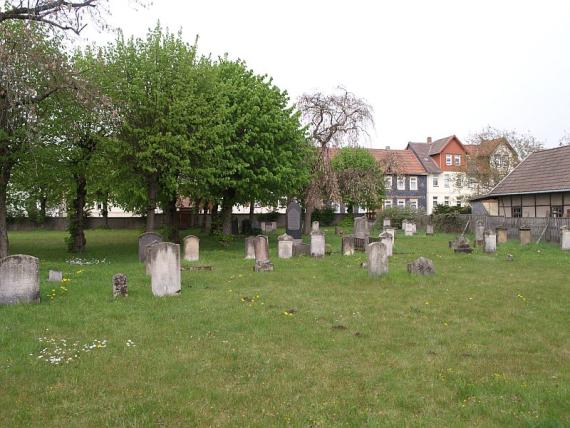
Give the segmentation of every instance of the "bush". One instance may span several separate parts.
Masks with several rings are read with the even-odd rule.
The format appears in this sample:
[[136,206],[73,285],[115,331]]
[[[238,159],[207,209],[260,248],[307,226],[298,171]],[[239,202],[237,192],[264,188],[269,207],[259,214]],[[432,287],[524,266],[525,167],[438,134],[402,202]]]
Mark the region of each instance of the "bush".
[[258,213],[257,218],[259,222],[276,222],[278,219],[280,214],[278,212],[274,211],[272,212],[259,214]]
[[315,209],[312,214],[311,219],[313,221],[319,221],[321,226],[330,226],[334,223],[335,215],[334,208],[326,207],[321,209]]
[[417,217],[425,215],[425,212],[422,210],[413,209],[409,207],[394,207],[390,208],[386,208],[381,212],[377,214],[377,224],[382,225],[384,218],[390,218],[392,227],[401,227],[402,221],[406,219],[411,220],[417,220]]
[[456,206],[448,206],[439,204],[434,207],[433,213],[434,215],[447,214],[471,214],[471,207],[469,206],[462,207]]

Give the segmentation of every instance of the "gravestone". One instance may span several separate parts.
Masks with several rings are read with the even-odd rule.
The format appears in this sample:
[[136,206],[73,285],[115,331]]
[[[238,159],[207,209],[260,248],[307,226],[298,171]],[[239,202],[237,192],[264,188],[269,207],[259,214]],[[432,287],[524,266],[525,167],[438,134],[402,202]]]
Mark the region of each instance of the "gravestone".
[[245,259],[255,259],[255,248],[254,243],[257,237],[253,236],[248,236],[250,237],[245,238]]
[[566,251],[570,249],[570,231],[567,226],[562,226],[560,230],[561,232],[560,240],[561,242],[561,249]]
[[293,245],[294,241],[292,237],[286,234],[278,236],[278,258],[290,259],[293,255]]
[[200,240],[197,236],[189,235],[184,238],[183,244],[184,242],[184,259],[188,261],[199,261],[199,244]]
[[261,222],[261,229],[263,233],[268,233],[272,232],[276,230],[277,224],[276,222]]
[[474,252],[470,245],[469,240],[463,235],[461,235],[456,238],[456,240],[452,241],[449,242],[449,247],[453,249],[455,253],[470,253]]
[[268,237],[263,235],[259,235],[254,239],[255,256],[255,260],[254,271],[258,272],[269,271],[273,271],[273,264],[270,262],[269,257]]
[[354,255],[355,251],[354,242],[354,238],[351,234],[347,236],[343,236],[342,238],[341,245],[341,252],[343,256],[349,256]]
[[426,235],[428,235],[430,236],[434,234],[434,228],[433,224],[427,224],[426,227]]
[[145,262],[145,248],[149,245],[156,243],[163,242],[162,236],[156,233],[152,232],[148,232],[140,235],[138,239],[138,253],[140,262]]
[[526,226],[522,226],[519,228],[519,232],[520,244],[523,245],[527,245],[531,243],[531,228]]
[[310,244],[305,243],[301,242],[295,242],[294,240],[293,249],[293,256],[298,256],[303,255],[310,256]]
[[319,232],[320,230],[320,225],[318,221],[313,221],[312,223],[312,227],[311,231],[314,232]]
[[39,260],[35,257],[24,255],[14,255],[0,259],[0,304],[35,303],[40,303],[39,272]]
[[147,246],[145,249],[145,271],[147,276],[150,276],[151,274],[151,259],[149,255],[150,254],[150,250],[152,246],[157,244],[160,242],[157,242]]
[[311,233],[310,252],[311,256],[318,258],[324,257],[325,253],[325,235],[321,232],[317,231]]
[[413,221],[411,223],[410,221],[412,232],[412,234],[415,234],[417,232],[417,228],[416,223],[417,222]]
[[161,242],[150,246],[148,256],[150,260],[151,284],[153,295],[157,297],[178,295],[181,291],[180,245],[168,242]]
[[404,230],[405,236],[413,236],[414,234],[414,225],[410,222],[406,221]]
[[435,269],[433,263],[433,261],[424,257],[420,257],[413,262],[407,264],[407,272],[422,275],[430,275],[435,274]]
[[62,282],[63,278],[63,273],[64,272],[60,271],[49,270],[48,275],[48,282]]
[[369,276],[373,277],[382,276],[388,272],[388,259],[387,250],[385,245],[379,242],[374,242],[368,245],[368,260],[367,264],[368,272]]
[[295,239],[300,239],[302,235],[301,224],[301,207],[297,201],[293,200],[288,204],[286,214],[287,224],[286,233],[291,236]]
[[487,230],[484,234],[484,252],[487,253],[495,253],[496,251],[497,244],[496,233],[491,230]]
[[124,296],[128,296],[127,275],[120,273],[116,273],[118,274],[113,275],[112,279],[113,289],[113,297]]
[[391,220],[388,218],[384,218],[383,221],[383,228],[390,227],[391,225]]
[[408,221],[407,219],[404,219],[401,224],[401,228],[404,232],[405,231],[407,227]]
[[393,245],[392,236],[385,232],[379,235],[380,241],[380,242],[386,246],[386,248],[387,256],[390,257],[394,254],[392,249]]
[[482,221],[478,220],[476,224],[475,231],[475,244],[478,246],[482,246],[484,243],[484,237],[485,227]]
[[368,238],[369,234],[369,227],[367,218],[364,216],[360,217],[356,217],[354,220],[354,226],[353,235],[357,238]]
[[393,227],[387,227],[385,228],[384,228],[383,232],[386,233],[390,234],[392,237],[392,244],[394,248],[395,246],[396,229]]
[[497,227],[496,228],[497,240],[497,244],[502,244],[507,243],[508,239],[508,229],[504,226],[499,226]]

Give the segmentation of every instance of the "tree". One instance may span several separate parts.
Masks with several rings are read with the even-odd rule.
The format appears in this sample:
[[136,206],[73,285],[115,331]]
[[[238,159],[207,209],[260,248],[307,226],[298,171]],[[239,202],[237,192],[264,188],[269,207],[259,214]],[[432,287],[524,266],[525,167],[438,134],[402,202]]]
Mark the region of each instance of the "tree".
[[364,207],[371,210],[378,208],[382,203],[384,192],[384,177],[381,169],[374,157],[365,148],[351,147],[347,147],[339,150],[332,160],[332,165],[338,179],[338,183],[341,197],[343,203],[348,206],[350,213],[354,206]]
[[524,160],[529,154],[544,149],[544,143],[529,133],[530,132],[522,133],[515,130],[504,130],[488,126],[487,127],[470,135],[466,141],[469,144],[479,145],[483,142],[504,138],[517,153],[519,161]]
[[336,175],[331,165],[331,148],[345,145],[356,144],[361,136],[367,133],[367,127],[373,126],[372,107],[362,99],[342,88],[338,88],[337,93],[327,95],[319,92],[302,95],[299,99],[297,105],[301,113],[302,121],[307,125],[309,136],[317,151],[311,170],[311,180],[304,193],[305,207],[305,218],[304,225],[305,233],[309,233],[311,225],[311,214],[317,203],[322,200],[338,200],[340,196]]
[[561,147],[570,145],[570,132],[566,131],[565,131],[563,135],[560,139],[559,142],[559,146]]

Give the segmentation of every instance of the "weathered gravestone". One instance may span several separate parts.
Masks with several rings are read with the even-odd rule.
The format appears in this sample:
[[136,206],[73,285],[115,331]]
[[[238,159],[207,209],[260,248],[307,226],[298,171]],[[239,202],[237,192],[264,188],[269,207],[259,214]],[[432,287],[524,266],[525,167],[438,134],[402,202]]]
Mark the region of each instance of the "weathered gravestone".
[[272,264],[269,259],[269,254],[268,237],[263,235],[258,235],[254,241],[255,255],[255,260],[254,271],[258,272],[267,271],[273,271],[274,268]]
[[146,257],[145,250],[146,247],[151,244],[163,242],[162,236],[156,233],[152,232],[148,232],[140,235],[138,239],[138,254],[140,262],[144,262]]
[[180,245],[167,242],[161,242],[150,246],[149,251],[152,293],[157,297],[177,295],[181,292],[180,253]]
[[261,229],[263,233],[268,233],[272,232],[276,230],[277,224],[276,222],[261,222]]
[[434,266],[433,261],[424,257],[420,257],[413,262],[407,264],[407,268],[408,272],[417,274],[422,275],[430,275],[435,273],[435,269]]
[[368,245],[368,260],[367,264],[368,272],[369,276],[373,277],[382,276],[388,272],[388,259],[387,250],[385,245],[379,242],[374,242]]
[[496,228],[497,240],[497,244],[502,244],[507,243],[508,239],[508,229],[504,226],[499,226],[497,227]]
[[343,256],[349,256],[354,255],[355,251],[354,244],[354,238],[351,234],[347,236],[343,236],[342,238],[341,247],[341,252]]
[[113,289],[113,297],[124,296],[128,296],[127,275],[120,273],[116,273],[118,274],[113,275],[112,279]]
[[310,244],[305,243],[301,242],[295,242],[294,240],[293,249],[293,256],[297,256],[304,255],[308,256],[311,254],[310,251]]
[[570,250],[570,231],[567,226],[562,226],[560,230],[561,235],[560,237],[561,245],[561,249],[565,251]]
[[393,245],[392,237],[393,236],[388,233],[384,232],[379,235],[380,241],[380,242],[386,246],[387,257],[391,257],[393,254],[393,249],[392,251]]
[[310,240],[311,238],[310,245],[310,250],[311,256],[319,258],[324,257],[325,253],[325,237],[323,233],[318,231],[311,232]]
[[312,223],[312,227],[311,231],[314,232],[319,232],[320,230],[320,226],[319,221],[313,221]]
[[383,221],[383,228],[390,227],[391,225],[391,220],[388,218],[384,218]]
[[145,271],[147,276],[151,276],[151,265],[150,250],[152,246],[160,243],[161,242],[156,242],[154,243],[146,246],[145,251],[145,262],[144,260],[145,267]]
[[394,247],[395,245],[396,229],[392,227],[387,227],[385,228],[384,228],[383,232],[386,233],[390,234],[392,238],[392,246]]
[[285,234],[278,236],[278,257],[286,259],[293,257],[293,246],[294,240],[292,236]]
[[246,238],[245,239],[245,259],[255,259],[255,247],[254,245],[256,238],[255,236],[250,236]]
[[197,236],[189,235],[184,238],[184,259],[188,261],[195,261],[199,260],[199,244],[200,240]]
[[472,253],[473,250],[470,245],[469,240],[463,235],[461,235],[456,238],[456,240],[452,241],[449,242],[449,247],[453,249],[455,253]]
[[64,272],[60,271],[49,270],[48,275],[48,282],[62,282],[63,278],[63,273]]
[[35,257],[24,255],[14,255],[0,259],[0,304],[35,303],[39,303],[40,299],[39,276],[39,260]]
[[417,226],[415,221],[413,221],[409,224],[411,224],[412,233],[415,234],[417,231]]
[[487,253],[495,253],[496,251],[497,244],[496,233],[491,230],[487,230],[484,234],[484,252]]
[[426,227],[426,235],[428,235],[430,236],[434,234],[434,228],[433,224],[427,224]]
[[300,239],[302,235],[301,224],[301,207],[297,201],[293,200],[288,204],[286,214],[287,224],[286,233],[291,236],[295,239]]
[[415,225],[413,223],[406,221],[404,230],[405,236],[413,236],[414,234],[414,227]]
[[408,221],[407,219],[404,219],[401,224],[401,228],[404,232],[405,231],[407,227]]
[[482,221],[478,220],[476,224],[475,229],[475,244],[478,246],[482,246],[484,243],[484,237],[485,227]]
[[531,228],[527,226],[521,226],[519,229],[520,244],[523,245],[527,245],[531,243]]
[[354,226],[353,235],[358,238],[368,238],[369,236],[369,230],[367,217],[363,216],[361,217],[356,217],[354,220]]

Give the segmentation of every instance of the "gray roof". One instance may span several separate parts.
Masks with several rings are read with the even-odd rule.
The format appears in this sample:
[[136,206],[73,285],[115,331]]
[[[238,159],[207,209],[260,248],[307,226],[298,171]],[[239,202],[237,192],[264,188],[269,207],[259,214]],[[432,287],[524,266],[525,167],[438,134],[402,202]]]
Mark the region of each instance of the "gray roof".
[[[438,174],[442,172],[441,170],[432,158],[430,157],[431,147],[434,144],[423,143],[419,143],[409,142],[407,148],[412,150],[425,169],[429,174]],[[436,142],[442,141],[441,139]]]
[[473,200],[487,199],[495,196],[508,195],[531,193],[545,193],[565,191],[570,191],[570,145],[557,148],[539,151],[531,154],[523,161],[493,189],[486,195]]

